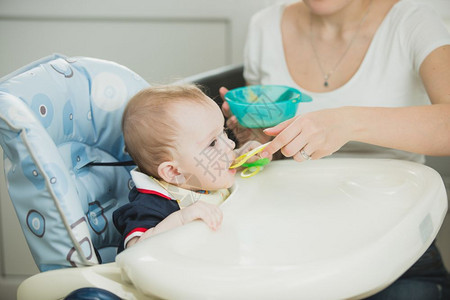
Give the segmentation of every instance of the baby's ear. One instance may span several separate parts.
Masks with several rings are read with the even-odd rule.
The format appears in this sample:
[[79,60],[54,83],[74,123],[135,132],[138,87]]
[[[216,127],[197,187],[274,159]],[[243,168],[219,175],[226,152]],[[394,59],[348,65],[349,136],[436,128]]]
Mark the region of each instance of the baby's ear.
[[185,183],[185,177],[179,172],[178,168],[174,162],[172,161],[162,162],[158,167],[158,175],[165,181],[172,184],[179,185]]

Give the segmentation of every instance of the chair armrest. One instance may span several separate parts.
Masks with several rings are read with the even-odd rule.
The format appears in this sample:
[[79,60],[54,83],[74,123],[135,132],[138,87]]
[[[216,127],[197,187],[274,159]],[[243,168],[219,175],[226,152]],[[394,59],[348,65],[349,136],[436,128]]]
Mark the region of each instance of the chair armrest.
[[201,86],[204,92],[210,97],[219,105],[221,105],[223,101],[219,94],[219,88],[223,86],[229,89],[245,86],[245,81],[243,77],[243,64],[237,65],[230,65],[218,68],[212,70],[187,77],[179,81],[175,82],[176,84],[189,83],[193,83]]

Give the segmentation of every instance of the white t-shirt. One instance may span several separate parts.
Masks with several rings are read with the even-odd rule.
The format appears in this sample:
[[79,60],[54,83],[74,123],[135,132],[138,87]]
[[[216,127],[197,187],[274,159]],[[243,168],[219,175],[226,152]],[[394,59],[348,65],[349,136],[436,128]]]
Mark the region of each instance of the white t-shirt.
[[[286,4],[278,4],[267,8],[254,15],[251,20],[245,49],[244,68],[244,76],[247,84],[276,84],[292,86],[309,95],[313,98],[312,102],[300,103],[297,114],[328,108],[332,108],[344,106],[397,107],[431,104],[419,75],[419,69],[422,62],[434,49],[450,43],[450,35],[437,13],[425,3],[420,3],[409,1],[399,1],[392,8],[383,21],[375,34],[364,59],[354,76],[344,85],[333,91],[322,93],[311,92],[297,85],[292,78],[288,70],[284,54],[280,27],[282,14]],[[422,155],[355,142],[349,142],[332,156],[359,157],[372,157],[404,159],[423,163],[425,159]]]

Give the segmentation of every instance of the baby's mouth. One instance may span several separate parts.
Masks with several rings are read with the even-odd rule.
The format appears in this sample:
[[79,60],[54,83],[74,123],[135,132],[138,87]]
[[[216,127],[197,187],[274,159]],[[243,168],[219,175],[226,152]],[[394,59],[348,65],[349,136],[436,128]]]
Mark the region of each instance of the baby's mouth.
[[231,160],[229,162],[227,169],[231,169],[230,168],[235,162],[236,157],[237,156],[233,155]]

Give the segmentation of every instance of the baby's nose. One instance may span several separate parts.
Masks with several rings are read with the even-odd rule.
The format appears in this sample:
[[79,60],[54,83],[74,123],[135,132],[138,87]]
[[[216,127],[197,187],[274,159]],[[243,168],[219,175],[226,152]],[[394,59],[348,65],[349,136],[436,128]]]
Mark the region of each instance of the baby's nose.
[[228,143],[232,151],[235,147],[235,142],[233,140],[229,139],[228,138]]

